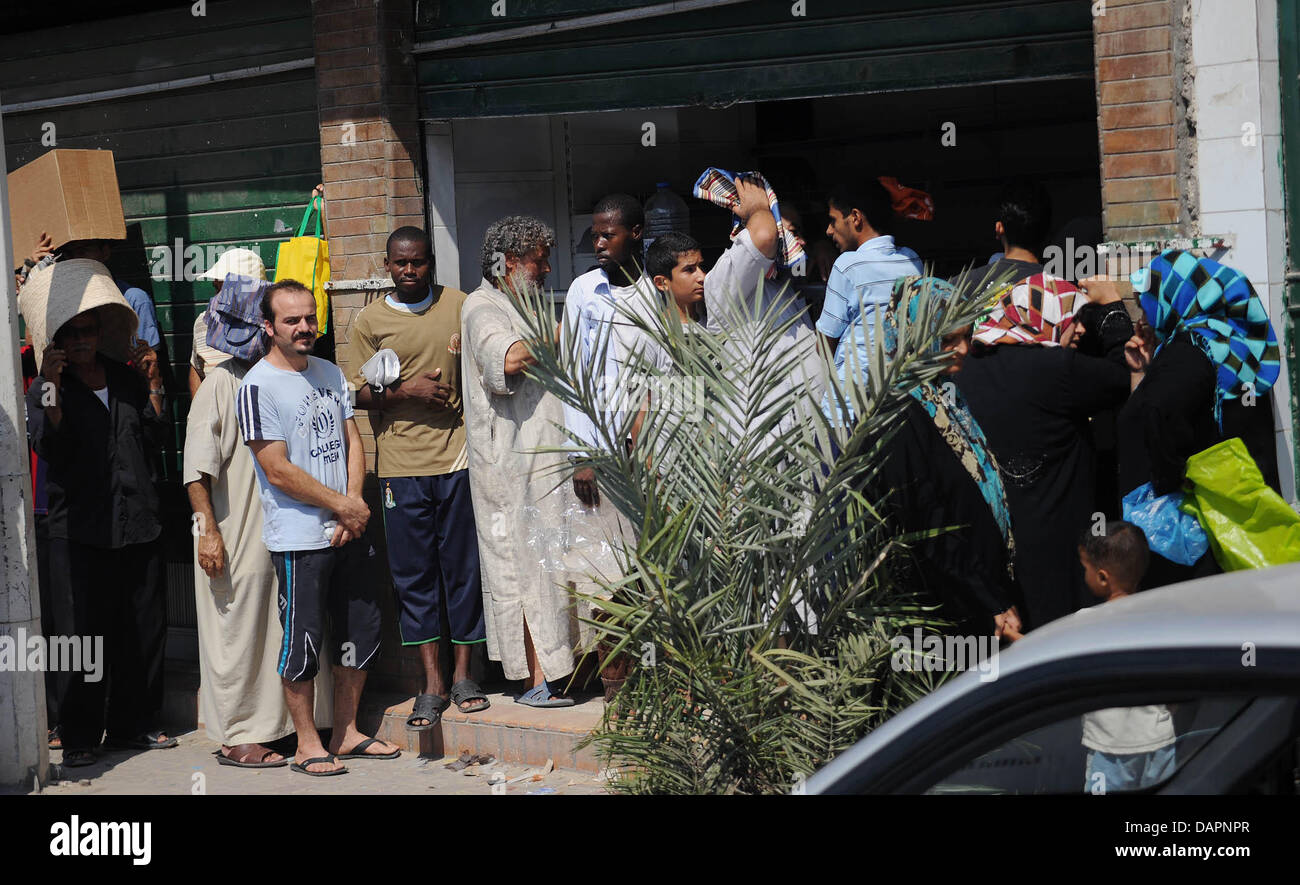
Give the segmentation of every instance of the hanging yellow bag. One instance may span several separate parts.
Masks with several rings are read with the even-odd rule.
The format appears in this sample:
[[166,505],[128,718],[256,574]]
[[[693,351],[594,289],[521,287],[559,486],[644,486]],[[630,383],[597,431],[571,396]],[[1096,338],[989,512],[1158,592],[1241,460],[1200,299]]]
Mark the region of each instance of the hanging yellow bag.
[[[312,290],[315,299],[318,324],[318,335],[324,335],[329,329],[329,302],[325,284],[330,278],[328,239],[322,234],[323,210],[323,197],[316,196],[310,201],[298,230],[296,236],[280,244],[277,252],[275,281],[295,280]],[[307,235],[307,227],[314,213],[316,221],[314,235]]]
[[1260,568],[1300,561],[1300,517],[1265,481],[1241,438],[1231,438],[1190,457],[1187,462],[1186,477],[1192,487],[1183,504],[1184,512],[1196,512],[1209,537],[1210,548],[1219,564],[1226,571]]

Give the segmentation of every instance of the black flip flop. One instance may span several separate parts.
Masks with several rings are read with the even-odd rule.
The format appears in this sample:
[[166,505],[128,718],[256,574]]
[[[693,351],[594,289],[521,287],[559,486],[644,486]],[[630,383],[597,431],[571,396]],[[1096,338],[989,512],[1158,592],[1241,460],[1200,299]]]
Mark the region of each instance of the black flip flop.
[[[450,693],[451,702],[455,704],[459,713],[466,714],[482,711],[490,708],[490,702],[481,688],[474,680],[468,678],[455,683],[452,687]],[[461,709],[461,704],[476,699],[481,699],[481,703],[474,705],[467,709]]]
[[301,765],[295,761],[290,767],[290,770],[315,777],[324,777],[341,775],[349,772],[346,767],[329,771],[315,772],[308,770],[306,766],[317,763],[328,763],[336,761],[336,757],[332,755],[325,755],[327,756],[316,757],[305,760]]
[[376,759],[381,760],[398,758],[401,754],[400,749],[384,754],[368,754],[363,751],[370,745],[378,743],[378,739],[372,737],[361,741],[347,753],[340,752],[336,757],[340,760],[361,759]]
[[[411,731],[421,732],[431,730],[438,726],[442,712],[450,706],[449,700],[439,695],[431,694],[418,694],[415,699],[412,712],[406,721],[406,728]],[[414,725],[412,721],[418,719],[428,719],[428,725]]]

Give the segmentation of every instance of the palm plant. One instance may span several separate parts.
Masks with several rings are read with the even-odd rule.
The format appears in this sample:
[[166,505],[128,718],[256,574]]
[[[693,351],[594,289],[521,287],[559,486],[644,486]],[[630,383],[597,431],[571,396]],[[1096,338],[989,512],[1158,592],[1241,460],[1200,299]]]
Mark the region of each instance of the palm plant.
[[[622,791],[662,793],[784,793],[908,703],[932,689],[941,674],[892,669],[890,638],[916,627],[942,629],[937,613],[904,582],[908,537],[890,529],[882,493],[870,494],[880,455],[910,398],[906,391],[937,376],[946,363],[935,347],[938,338],[973,321],[984,305],[924,299],[911,322],[899,311],[897,356],[885,359],[879,312],[868,380],[850,364],[846,383],[830,377],[829,401],[857,418],[850,423],[829,420],[811,385],[782,383],[808,355],[813,336],[791,348],[793,318],[776,300],[770,308],[742,307],[728,334],[690,332],[652,293],[642,293],[650,307],[620,316],[671,357],[672,379],[635,353],[619,376],[625,409],[611,412],[608,391],[584,372],[572,328],[557,337],[547,299],[533,290],[518,297],[518,309],[529,321],[535,363],[528,373],[562,401],[592,418],[603,437],[599,446],[573,445],[591,459],[603,498],[618,508],[638,530],[637,543],[622,550],[623,577],[586,602],[603,614],[590,620],[608,643],[637,663],[589,740],[621,775],[613,785]],[[649,403],[634,447],[624,445],[641,403]],[[665,401],[661,391],[673,383],[690,401]],[[611,343],[606,335],[594,344],[597,367]],[[764,303],[758,293],[744,304]]]

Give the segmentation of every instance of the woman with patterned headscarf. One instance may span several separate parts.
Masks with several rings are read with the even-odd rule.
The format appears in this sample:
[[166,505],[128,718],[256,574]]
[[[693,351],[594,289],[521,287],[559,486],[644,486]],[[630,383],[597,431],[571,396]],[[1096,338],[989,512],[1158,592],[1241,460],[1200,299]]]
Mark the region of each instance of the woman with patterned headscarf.
[[[1280,373],[1278,342],[1265,308],[1244,273],[1181,250],[1168,250],[1131,277],[1146,322],[1125,352],[1136,374],[1134,392],[1118,418],[1120,490],[1122,494],[1150,481],[1159,496],[1182,488],[1187,457],[1218,443],[1226,435],[1239,435],[1239,424],[1258,414],[1267,428],[1264,434],[1246,433],[1242,437],[1264,473],[1276,477],[1276,462],[1272,443],[1268,393]],[[1180,566],[1152,552],[1145,586],[1160,586],[1219,571],[1209,553],[1193,566]]]
[[1089,525],[1095,511],[1095,460],[1088,425],[1091,416],[1122,404],[1129,392],[1129,377],[1122,365],[1123,340],[1117,341],[1111,359],[1091,357],[1065,346],[1074,338],[1074,314],[1087,300],[1073,284],[1037,273],[1001,291],[989,314],[975,327],[972,354],[957,381],[1000,464],[1018,540],[1015,566],[1026,604],[1021,613],[1027,628],[1035,628],[1095,602],[1086,588],[1076,552],[1077,536]]
[[[924,588],[941,602],[943,615],[956,623],[955,632],[965,635],[1017,635],[1021,629],[1013,561],[1016,540],[997,463],[958,388],[947,379],[962,370],[969,348],[970,326],[949,332],[935,347],[935,351],[951,354],[951,363],[937,379],[908,390],[911,398],[897,433],[889,440],[876,481],[889,502],[890,512],[902,532],[921,532],[955,526],[959,527],[909,543]],[[944,310],[921,310],[925,302],[951,302],[954,290],[948,282],[934,278],[908,277],[895,281],[892,306],[885,315],[885,356],[893,362],[899,356],[898,311],[906,311],[909,323],[924,313],[936,327],[941,324]]]

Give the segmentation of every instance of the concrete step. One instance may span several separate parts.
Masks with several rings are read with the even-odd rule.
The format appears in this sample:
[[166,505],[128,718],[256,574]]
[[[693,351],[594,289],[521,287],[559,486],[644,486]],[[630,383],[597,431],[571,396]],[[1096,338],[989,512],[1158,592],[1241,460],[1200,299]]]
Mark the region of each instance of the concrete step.
[[444,712],[438,727],[424,732],[409,731],[405,724],[413,707],[414,697],[366,693],[358,721],[364,731],[375,728],[374,734],[407,750],[438,757],[459,755],[463,752],[494,755],[501,762],[542,765],[550,758],[556,768],[597,773],[601,767],[593,748],[578,749],[576,744],[597,726],[605,710],[601,695],[576,694],[574,707],[541,709],[515,703],[513,693],[487,689],[490,709],[472,714],[461,714],[453,707]]
[[200,680],[199,668],[196,664],[167,659],[164,676],[164,696],[161,723],[172,733],[184,733],[200,728],[198,709],[198,695]]
[[[598,693],[574,692],[575,706],[564,708],[539,709],[515,703],[513,691],[501,691],[497,685],[485,688],[491,707],[487,710],[467,715],[450,708],[443,713],[439,726],[426,732],[410,732],[404,724],[413,707],[414,696],[382,690],[366,690],[357,719],[362,730],[398,745],[402,750],[439,757],[460,755],[464,750],[474,754],[491,754],[502,762],[542,766],[550,758],[556,768],[594,773],[602,768],[592,748],[577,750],[577,743],[597,726],[604,712],[604,698]],[[168,661],[162,722],[177,734],[204,727],[198,716],[199,673],[196,666]]]

